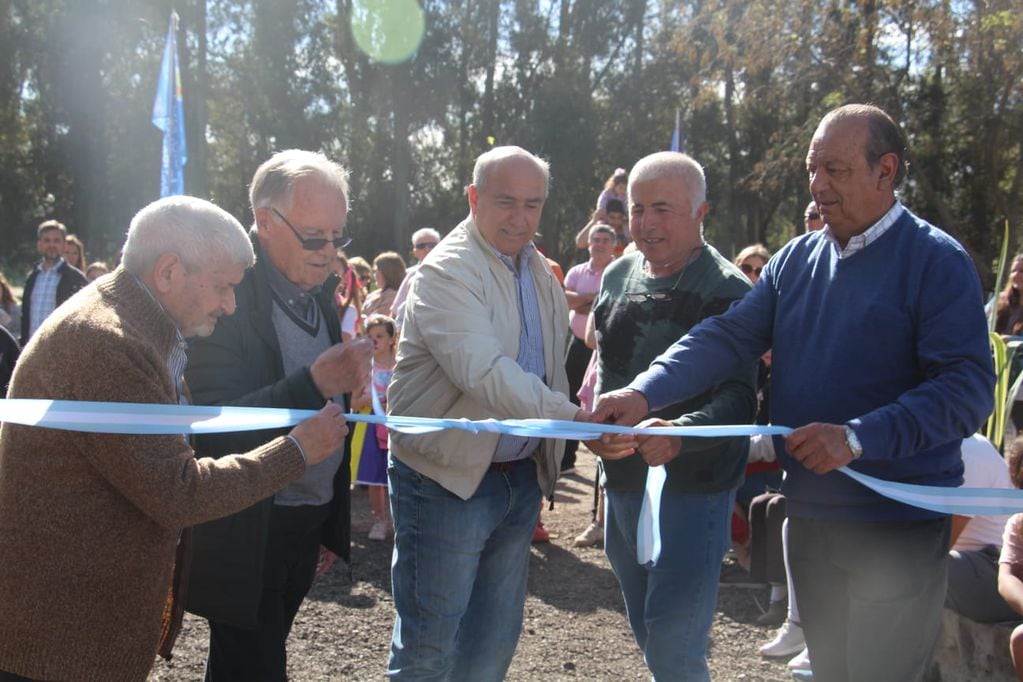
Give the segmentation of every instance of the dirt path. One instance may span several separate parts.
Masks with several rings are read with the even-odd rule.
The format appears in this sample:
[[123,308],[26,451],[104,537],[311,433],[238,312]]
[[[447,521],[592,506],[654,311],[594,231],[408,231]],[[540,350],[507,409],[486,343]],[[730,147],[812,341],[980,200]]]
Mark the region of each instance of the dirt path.
[[[554,510],[543,512],[543,519],[553,538],[549,544],[533,546],[523,633],[509,673],[508,680],[647,680],[651,679],[627,624],[618,585],[602,550],[572,548],[572,539],[589,524],[595,459],[581,448],[578,471],[559,482]],[[343,567],[336,566],[316,583],[298,615],[289,643],[289,674],[295,682],[330,680],[366,680],[383,678],[394,616],[389,581],[391,543],[369,542],[365,537],[371,523],[365,491],[355,491],[353,502],[353,563],[351,580]],[[767,602],[768,590],[725,587],[721,589],[710,649],[710,666],[714,680],[752,680],[770,682],[791,680],[784,663],[761,660],[756,650],[771,634],[771,629],[754,624]],[[205,621],[188,616],[172,662],[157,661],[150,680],[191,681],[202,679],[207,634]]]

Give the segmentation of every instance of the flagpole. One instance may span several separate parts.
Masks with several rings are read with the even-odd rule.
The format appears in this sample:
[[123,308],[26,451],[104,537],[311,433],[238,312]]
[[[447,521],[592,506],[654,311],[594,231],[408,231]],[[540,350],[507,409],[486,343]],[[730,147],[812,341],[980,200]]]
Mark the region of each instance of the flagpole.
[[185,135],[183,97],[176,39],[179,20],[177,12],[172,11],[166,40],[152,115],[152,124],[163,132],[160,193],[161,197],[184,194],[184,167],[187,162],[187,147]]

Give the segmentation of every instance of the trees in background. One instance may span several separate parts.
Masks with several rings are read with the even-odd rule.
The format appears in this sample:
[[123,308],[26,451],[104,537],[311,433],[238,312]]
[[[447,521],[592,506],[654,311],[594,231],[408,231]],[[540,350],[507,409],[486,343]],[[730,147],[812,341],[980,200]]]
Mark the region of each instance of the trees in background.
[[[807,194],[803,157],[817,119],[831,107],[849,101],[875,101],[902,122],[910,138],[912,168],[903,199],[918,212],[952,232],[971,250],[982,273],[989,274],[1005,219],[1013,226],[1012,247],[1019,245],[1023,204],[1023,21],[1014,0],[948,2],[944,0],[684,0],[421,0],[424,34],[411,60],[392,64],[373,59],[353,39],[351,22],[366,21],[381,0],[180,0],[180,45],[189,137],[188,192],[210,198],[247,223],[247,183],[255,167],[275,150],[295,146],[321,150],[351,168],[353,252],[369,255],[391,247],[405,253],[411,231],[427,223],[446,231],[467,213],[463,188],[471,180],[472,159],[492,144],[519,144],[551,160],[553,184],[541,231],[546,250],[567,265],[575,258],[572,236],[587,218],[602,183],[612,170],[669,145],[676,111],[681,110],[688,150],[706,167],[712,208],[706,223],[708,238],[726,253],[758,240],[776,248],[795,235]],[[47,216],[61,219],[90,243],[90,254],[109,256],[118,248],[131,215],[158,195],[160,134],[149,122],[163,39],[172,3],[165,0],[12,0],[0,10],[0,259],[12,274],[27,264],[34,250],[34,226]],[[370,39],[382,40],[386,27],[376,24]],[[411,12],[399,28],[413,26]]]

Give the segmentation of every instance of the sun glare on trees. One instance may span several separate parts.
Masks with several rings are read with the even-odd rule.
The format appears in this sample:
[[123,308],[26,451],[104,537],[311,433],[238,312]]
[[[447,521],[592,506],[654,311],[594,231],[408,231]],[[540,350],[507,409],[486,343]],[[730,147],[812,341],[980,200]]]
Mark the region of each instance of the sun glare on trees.
[[372,59],[380,63],[393,64],[404,62],[412,57],[421,43],[425,30],[424,14],[417,0],[357,0],[353,3],[351,15],[351,27],[353,38],[358,47]]

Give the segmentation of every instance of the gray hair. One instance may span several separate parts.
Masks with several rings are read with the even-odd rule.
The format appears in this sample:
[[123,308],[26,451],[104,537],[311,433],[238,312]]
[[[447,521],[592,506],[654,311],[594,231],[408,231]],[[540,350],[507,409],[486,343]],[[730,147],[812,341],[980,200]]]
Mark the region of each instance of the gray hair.
[[490,171],[494,165],[512,158],[519,158],[531,161],[544,176],[545,198],[549,192],[550,176],[550,170],[548,162],[518,146],[503,146],[492,148],[478,157],[474,165],[472,184],[479,193],[483,191]]
[[605,223],[597,223],[590,228],[588,235],[588,240],[592,238],[594,234],[601,233],[607,233],[613,240],[617,239],[617,235],[614,229],[609,225]]
[[296,182],[304,177],[317,176],[340,193],[348,204],[348,171],[341,165],[330,160],[323,153],[294,149],[277,152],[256,170],[249,189],[250,205],[253,211],[258,208],[269,206],[276,202],[290,203]]
[[255,260],[252,244],[244,228],[233,216],[210,202],[195,197],[173,196],[158,200],[141,209],[132,219],[123,249],[122,264],[127,271],[138,276],[143,276],[161,256],[167,253],[176,253],[190,272],[227,261],[249,268]]
[[424,227],[415,231],[412,235],[411,240],[413,245],[425,238],[433,239],[435,241],[439,242],[441,238],[440,233],[435,229],[431,227]]
[[629,174],[630,201],[631,199],[631,188],[635,183],[668,178],[682,179],[688,189],[692,215],[694,216],[706,200],[706,182],[703,167],[691,157],[683,153],[666,151],[651,154],[643,158],[635,164]]

